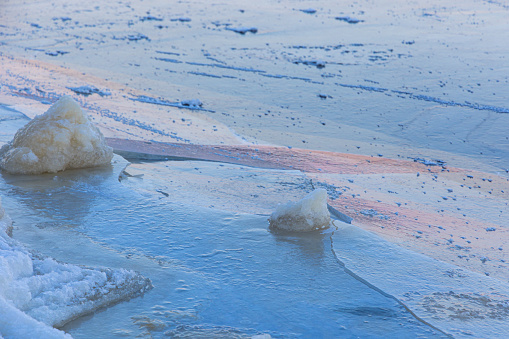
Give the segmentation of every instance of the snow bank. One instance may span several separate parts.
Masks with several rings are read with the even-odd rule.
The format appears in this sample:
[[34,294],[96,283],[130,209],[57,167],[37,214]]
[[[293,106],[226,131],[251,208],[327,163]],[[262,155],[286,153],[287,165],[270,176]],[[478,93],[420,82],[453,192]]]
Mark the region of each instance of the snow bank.
[[269,219],[271,229],[276,229],[290,231],[304,232],[327,228],[330,223],[330,215],[327,206],[327,193],[325,189],[317,189],[306,196],[301,200],[295,203],[291,203],[291,202],[278,206]]
[[17,132],[12,141],[0,148],[0,167],[11,174],[36,174],[61,171],[68,169],[77,168],[93,167],[109,163],[113,157],[112,148],[106,145],[105,140],[101,132],[92,124],[87,116],[76,102],[70,96],[65,96],[60,99],[43,114],[36,117]]
[[10,220],[0,205],[0,337],[13,338],[71,338],[67,334],[52,327],[61,326],[71,320],[104,306],[141,294],[151,287],[151,281],[134,272],[121,269],[116,270],[104,268],[88,268],[59,262],[53,259],[32,253],[6,234],[4,230],[9,228]]

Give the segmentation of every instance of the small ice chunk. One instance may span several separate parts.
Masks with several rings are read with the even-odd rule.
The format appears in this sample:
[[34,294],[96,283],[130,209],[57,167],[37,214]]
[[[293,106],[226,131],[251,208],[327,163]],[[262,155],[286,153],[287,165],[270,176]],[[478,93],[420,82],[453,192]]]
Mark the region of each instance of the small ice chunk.
[[67,95],[60,99],[43,114],[38,116],[17,131],[12,141],[0,148],[0,168],[12,174],[39,174],[47,172],[53,173],[67,169],[93,167],[110,163],[113,156],[112,148],[106,145],[104,137],[97,127],[93,126],[87,115],[83,111],[76,101]]
[[328,228],[331,221],[329,212],[327,206],[327,191],[324,189],[317,189],[310,193],[301,200],[295,203],[289,202],[282,205],[278,205],[275,211],[271,215],[269,220],[271,229],[291,231],[304,232],[327,228]]

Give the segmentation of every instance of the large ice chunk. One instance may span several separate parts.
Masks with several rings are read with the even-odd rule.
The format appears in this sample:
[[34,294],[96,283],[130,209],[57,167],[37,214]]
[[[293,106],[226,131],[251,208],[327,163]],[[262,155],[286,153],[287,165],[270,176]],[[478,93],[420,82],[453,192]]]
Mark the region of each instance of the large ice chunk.
[[152,287],[150,280],[135,272],[122,269],[94,268],[83,267],[59,262],[51,258],[32,253],[19,243],[7,235],[4,230],[9,228],[10,220],[4,212],[0,202],[0,337],[13,338],[70,338],[70,336],[53,328],[61,326],[71,320],[97,309],[140,294]]
[[38,174],[48,172],[56,172],[74,168],[93,167],[109,163],[113,155],[112,148],[106,145],[104,137],[100,131],[93,125],[76,101],[67,95],[60,99],[43,114],[36,117],[19,130],[15,135],[12,141],[0,148],[0,167],[11,174]]
[[327,206],[327,193],[325,189],[317,189],[310,193],[301,200],[295,203],[289,202],[282,205],[278,205],[275,211],[271,215],[269,220],[271,229],[276,229],[290,231],[304,232],[327,228],[331,222],[330,215]]

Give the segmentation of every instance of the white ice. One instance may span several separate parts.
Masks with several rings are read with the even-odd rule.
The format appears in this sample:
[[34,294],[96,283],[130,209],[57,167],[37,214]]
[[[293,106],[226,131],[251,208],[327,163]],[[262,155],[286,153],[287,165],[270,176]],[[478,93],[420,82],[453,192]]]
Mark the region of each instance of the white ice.
[[278,205],[276,209],[271,215],[269,220],[271,229],[276,229],[290,231],[304,232],[327,228],[331,222],[330,215],[327,206],[327,191],[324,189],[317,189],[308,194],[301,200],[295,203],[289,202],[282,205]]
[[69,321],[99,308],[142,293],[152,286],[149,280],[134,272],[121,269],[91,268],[62,263],[50,258],[32,253],[21,244],[8,236],[5,231],[11,227],[11,221],[4,211],[0,203],[0,337],[11,338],[71,338],[67,334],[54,328],[62,325]]
[[78,104],[70,96],[65,96],[60,99],[43,114],[36,117],[19,130],[11,141],[0,149],[0,167],[11,174],[38,174],[48,172],[52,173],[68,169],[92,167],[109,163],[113,157],[112,148],[106,145],[105,140],[101,132],[94,126]]

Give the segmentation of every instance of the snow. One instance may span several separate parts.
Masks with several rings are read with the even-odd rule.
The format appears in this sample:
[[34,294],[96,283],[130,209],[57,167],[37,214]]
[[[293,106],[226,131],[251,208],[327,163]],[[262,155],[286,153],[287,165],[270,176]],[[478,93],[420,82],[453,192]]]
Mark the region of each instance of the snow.
[[21,244],[8,236],[5,231],[11,226],[11,221],[0,204],[0,337],[13,338],[71,338],[67,334],[52,327],[61,326],[71,320],[102,307],[107,306],[119,301],[136,296],[151,288],[151,281],[134,272],[122,269],[94,268],[83,267],[59,262],[51,258],[32,253]]
[[106,145],[105,140],[101,132],[94,126],[78,104],[70,96],[65,96],[60,99],[43,114],[36,117],[19,130],[11,141],[0,149],[0,168],[12,174],[38,174],[48,172],[52,173],[69,169],[91,167],[107,164],[111,161],[113,155],[112,148]]
[[295,203],[289,202],[285,204],[277,206],[276,210],[272,214],[269,220],[271,229],[291,231],[304,232],[327,228],[328,228],[331,221],[330,218],[330,214],[327,207],[327,191],[324,189],[316,189],[307,195],[301,200]]

